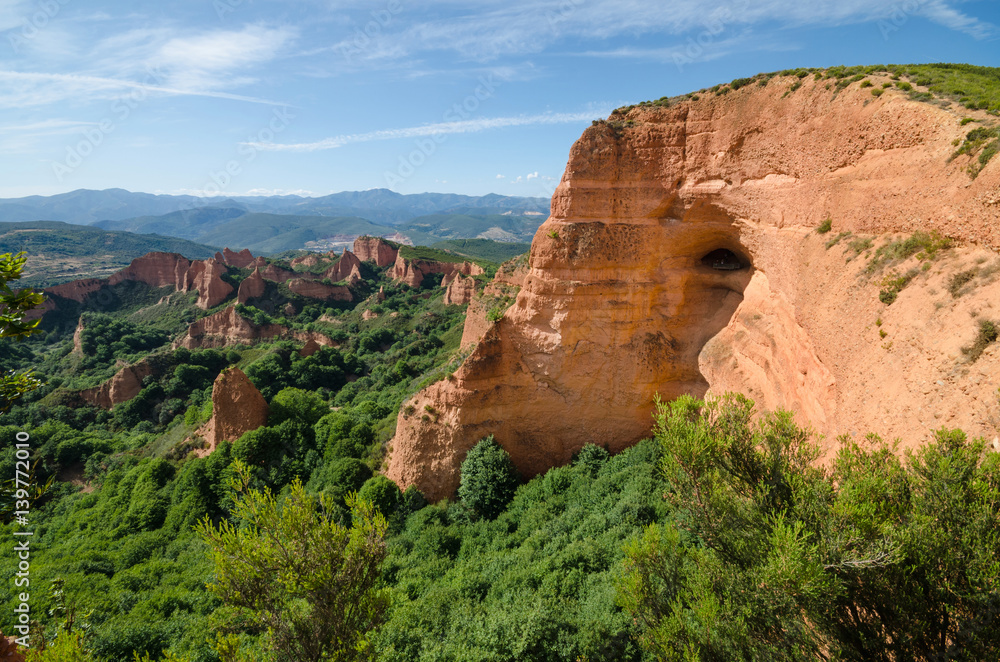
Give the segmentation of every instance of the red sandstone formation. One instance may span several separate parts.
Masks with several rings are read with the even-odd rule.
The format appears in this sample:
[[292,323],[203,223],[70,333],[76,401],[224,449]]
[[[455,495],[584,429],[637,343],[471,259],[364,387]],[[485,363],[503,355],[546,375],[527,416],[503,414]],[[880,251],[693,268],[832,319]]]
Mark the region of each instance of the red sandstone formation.
[[195,289],[198,293],[198,299],[196,304],[199,308],[206,309],[212,308],[226,299],[233,291],[234,287],[221,279],[221,275],[227,272],[227,268],[215,259],[193,262],[187,275],[187,289]]
[[470,262],[455,263],[418,259],[407,259],[398,254],[396,260],[389,274],[393,279],[399,280],[412,287],[419,287],[424,277],[429,274],[443,274],[443,278],[448,278],[460,273],[467,276],[472,275],[478,275],[484,273],[483,269],[478,265]]
[[242,304],[245,303],[251,299],[260,297],[265,293],[266,287],[262,276],[259,267],[254,269],[253,273],[241,282],[237,294],[237,301]]
[[353,251],[360,261],[373,261],[379,267],[383,267],[391,265],[396,261],[398,251],[399,250],[379,237],[366,236],[362,236],[355,239],[353,246]]
[[444,297],[444,303],[447,305],[464,305],[469,303],[472,299],[475,293],[476,280],[471,277],[465,277],[459,274],[448,284]]
[[267,424],[269,407],[262,395],[239,368],[231,367],[219,374],[214,383],[212,393],[213,413],[211,418],[204,428],[198,431],[210,445],[205,454],[210,453],[220,441],[235,441],[248,431],[254,430]]
[[477,344],[492,324],[488,319],[489,311],[495,307],[502,307],[513,301],[523,284],[528,271],[526,259],[520,258],[504,264],[498,269],[493,281],[487,284],[480,296],[474,297],[466,311],[466,319],[460,344],[463,350]]
[[186,291],[188,287],[188,271],[191,266],[191,262],[181,255],[174,253],[158,253],[154,252],[133,260],[129,266],[110,276],[107,281],[111,286],[127,280],[143,282],[155,288],[172,286],[179,291]]
[[44,294],[54,295],[81,303],[85,301],[89,295],[103,287],[108,282],[104,279],[92,278],[87,278],[69,282],[54,286],[48,287],[44,289]]
[[[990,313],[989,304],[1000,297],[1000,282],[985,282],[959,300],[946,293],[948,276],[981,260],[998,260],[1000,159],[995,159],[972,181],[965,170],[971,157],[949,158],[965,132],[958,111],[911,100],[892,89],[875,99],[864,87],[827,90],[823,81],[803,80],[799,90],[784,95],[798,79],[780,77],[721,95],[681,101],[668,108],[639,107],[588,128],[573,147],[549,217],[534,236],[526,278],[513,306],[487,330],[452,380],[439,382],[416,394],[407,404],[437,412],[426,420],[400,412],[387,474],[402,487],[417,485],[432,501],[455,493],[461,460],[478,439],[492,433],[528,477],[565,462],[587,442],[620,450],[649,435],[654,398],[737,390],[752,394],[762,406],[787,408],[824,435],[828,452],[838,434],[880,433],[912,448],[943,423],[976,435],[989,434],[1000,355],[995,347],[970,365],[959,350],[976,336],[972,316]],[[891,307],[879,302],[879,279],[865,274],[866,259],[840,245],[828,248],[814,229],[829,216],[835,231],[884,235],[936,230],[971,245],[952,250],[929,272],[920,272]],[[416,269],[397,259],[394,271],[411,283]],[[874,323],[880,316],[891,343],[880,338]]]
[[[245,248],[238,252],[231,251],[228,247],[223,249],[221,262],[239,268],[245,268],[251,266],[256,260],[249,250]],[[216,255],[218,260],[218,252]]]
[[292,292],[301,296],[323,300],[352,301],[352,296],[350,291],[346,286],[328,285],[315,281],[298,278],[287,281],[287,285]]
[[316,332],[296,331],[278,324],[267,324],[258,326],[238,313],[234,305],[199,320],[190,325],[185,335],[174,342],[174,347],[184,347],[189,349],[221,347],[236,344],[251,344],[258,341],[276,338],[293,338],[306,342],[312,339],[322,346],[334,345],[333,341],[325,335]]
[[0,662],[25,662],[25,656],[18,648],[15,638],[5,636],[0,631]]
[[110,410],[115,406],[131,399],[137,395],[142,388],[142,380],[153,372],[150,366],[145,360],[130,366],[125,366],[110,379],[97,387],[81,391],[80,395],[83,400],[95,406]]
[[296,272],[276,266],[272,264],[267,264],[264,268],[261,275],[265,279],[279,283],[283,283],[294,278],[299,278],[302,276]]
[[357,272],[360,266],[361,260],[354,254],[349,251],[345,250],[338,260],[323,273],[323,278],[328,278],[334,282],[348,279],[352,273]]
[[317,265],[324,261],[324,258],[329,259],[333,258],[330,254],[322,255],[318,253],[310,253],[310,254],[293,259],[291,262],[292,267],[301,266],[308,267],[312,267]]
[[313,339],[309,339],[298,352],[300,356],[305,357],[311,356],[322,347],[322,346]]

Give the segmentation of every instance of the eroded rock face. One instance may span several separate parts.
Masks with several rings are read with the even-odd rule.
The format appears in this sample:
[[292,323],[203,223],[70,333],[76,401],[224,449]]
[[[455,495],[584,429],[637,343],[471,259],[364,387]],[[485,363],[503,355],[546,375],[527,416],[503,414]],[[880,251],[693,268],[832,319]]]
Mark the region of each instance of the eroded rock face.
[[130,366],[125,366],[110,379],[97,387],[81,391],[80,395],[83,400],[95,406],[110,410],[115,406],[131,399],[137,395],[142,388],[142,380],[153,372],[150,366],[145,360]]
[[78,302],[82,303],[92,294],[105,285],[107,281],[103,279],[91,278],[87,278],[45,288],[44,293],[58,296]]
[[327,285],[317,281],[298,278],[287,281],[287,285],[292,292],[301,296],[323,300],[352,301],[352,296],[350,291],[346,286],[331,285]]
[[223,302],[234,290],[233,286],[222,280],[221,276],[227,272],[227,267],[214,259],[194,262],[189,269],[186,280],[186,288],[196,290],[198,294],[197,307],[204,309],[209,309]]
[[[413,397],[408,404],[423,413],[425,405],[435,414],[399,416],[387,474],[402,487],[418,487],[432,500],[451,496],[458,485],[458,469],[469,447],[490,433],[509,451],[518,469],[530,476],[567,461],[586,442],[620,450],[649,435],[654,396],[670,399],[687,392],[697,396],[726,389],[757,391],[761,406],[791,406],[802,422],[833,439],[838,433],[879,429],[889,418],[859,400],[867,388],[899,379],[900,371],[922,371],[941,352],[924,341],[908,341],[904,349],[882,349],[865,326],[875,322],[879,285],[843,278],[843,255],[829,256],[813,229],[828,215],[836,230],[868,234],[934,229],[959,239],[1000,246],[995,193],[1000,188],[1000,159],[992,163],[972,183],[959,161],[949,162],[953,141],[964,133],[954,112],[909,100],[892,90],[874,100],[868,91],[853,86],[835,95],[810,79],[786,99],[781,96],[795,80],[775,78],[767,87],[748,86],[724,96],[685,101],[669,108],[636,108],[619,125],[596,124],[572,148],[565,174],[552,199],[551,215],[534,236],[527,274],[514,304],[497,324],[490,324],[453,380],[438,382]],[[915,444],[928,433],[919,416],[893,418],[893,434]],[[907,361],[858,365],[859,346],[872,346],[872,352],[907,351]],[[415,268],[398,260],[393,270],[412,281]],[[824,312],[835,302],[846,317],[834,319]],[[976,384],[977,397],[986,398],[993,384]],[[943,359],[942,369],[953,370],[957,358]]]
[[234,252],[227,247],[223,249],[221,262],[233,266],[240,268],[246,268],[253,264],[255,259],[249,250],[245,248],[238,252]]
[[296,331],[278,324],[266,324],[259,326],[239,314],[233,305],[192,323],[185,334],[173,343],[173,347],[184,347],[188,349],[215,348],[238,344],[251,344],[258,341],[279,338],[294,338],[303,342],[313,340],[323,346],[336,345],[329,337],[317,332]]
[[235,441],[246,432],[254,430],[267,424],[269,406],[259,391],[239,368],[232,367],[223,371],[215,380],[212,392],[213,412],[212,417],[202,433],[211,450],[221,441]]
[[396,260],[398,250],[379,237],[362,236],[355,239],[353,246],[353,251],[360,261],[366,261],[371,260],[379,267],[385,267],[393,264]]
[[360,266],[361,260],[354,254],[349,251],[345,250],[336,263],[323,273],[323,278],[329,278],[332,282],[337,282],[348,279],[352,273],[360,273],[358,270]]
[[443,274],[442,283],[445,287],[457,274],[467,275],[479,275],[485,272],[479,265],[469,262],[455,263],[418,259],[408,259],[397,254],[397,258],[390,272],[390,277],[415,288],[420,286],[425,276],[429,274]]
[[459,274],[448,284],[444,297],[444,303],[447,305],[464,305],[469,303],[472,299],[475,293],[475,288],[476,282],[474,278],[461,276],[463,275]]
[[279,283],[283,283],[291,279],[301,277],[297,272],[282,268],[271,264],[267,264],[261,273],[263,278],[269,280]]
[[252,274],[241,282],[237,294],[237,301],[240,303],[245,303],[251,299],[261,297],[265,293],[266,285],[258,267],[254,269]]
[[107,282],[112,285],[128,280],[143,282],[153,287],[161,287],[172,286],[179,291],[187,291],[188,273],[191,263],[187,258],[175,253],[158,253],[154,252],[133,260],[129,266],[110,276]]

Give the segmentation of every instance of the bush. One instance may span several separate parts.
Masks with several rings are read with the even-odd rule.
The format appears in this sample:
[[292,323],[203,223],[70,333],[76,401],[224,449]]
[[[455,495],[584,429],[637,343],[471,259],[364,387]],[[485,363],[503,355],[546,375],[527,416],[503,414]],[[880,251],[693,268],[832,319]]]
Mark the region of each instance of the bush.
[[387,518],[394,514],[400,503],[402,494],[395,482],[382,475],[376,475],[366,481],[358,492],[358,499],[370,503]]
[[461,466],[461,479],[458,494],[461,502],[482,517],[492,519],[501,513],[513,497],[520,479],[508,453],[497,443],[492,435],[480,441],[470,450]]
[[817,228],[817,233],[822,234],[826,234],[832,230],[832,220],[829,216],[823,220]]
[[681,518],[653,525],[629,546],[618,599],[642,629],[641,639],[656,659],[691,660],[904,660],[999,659],[1000,637],[995,542],[1000,531],[995,515],[1000,492],[1000,462],[981,439],[971,442],[958,430],[936,430],[933,440],[903,460],[874,434],[859,444],[842,437],[840,451],[828,469],[815,465],[822,451],[786,412],[757,416],[752,402],[739,395],[705,403],[685,396],[668,405],[657,403],[656,436],[663,448],[662,472],[671,485],[665,496]]
[[978,270],[974,268],[953,274],[949,280],[948,289],[953,298],[958,298],[963,293],[962,288],[976,277]]
[[975,340],[971,346],[962,348],[962,352],[969,358],[969,362],[975,362],[982,354],[989,345],[997,341],[998,337],[998,326],[995,322],[988,320],[980,320],[977,336]]

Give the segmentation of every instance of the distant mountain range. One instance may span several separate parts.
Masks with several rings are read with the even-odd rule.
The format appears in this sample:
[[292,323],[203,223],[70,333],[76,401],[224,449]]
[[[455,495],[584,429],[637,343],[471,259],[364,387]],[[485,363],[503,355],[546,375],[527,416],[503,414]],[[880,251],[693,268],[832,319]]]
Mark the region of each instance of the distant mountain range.
[[86,225],[101,221],[114,221],[203,209],[238,209],[246,213],[253,212],[301,216],[360,217],[377,224],[397,225],[420,216],[437,213],[522,214],[526,212],[549,214],[549,200],[545,198],[503,196],[496,194],[481,196],[436,193],[400,194],[387,189],[345,192],[314,198],[291,195],[218,198],[206,198],[184,195],[159,195],[131,192],[121,189],[93,190],[82,189],[51,196],[34,196],[0,200],[0,222],[51,220]]
[[0,199],[0,222],[59,221],[113,231],[163,235],[193,241],[203,245],[248,248],[256,254],[273,254],[296,249],[327,246],[330,239],[340,240],[363,234],[393,236],[398,233],[415,244],[429,245],[442,240],[482,238],[506,242],[529,242],[548,214],[549,200],[542,198],[514,197],[492,194],[483,196],[431,193],[404,195],[385,189],[339,193],[317,198],[290,196],[215,198],[134,193],[122,189],[80,190],[48,197],[36,196],[14,199]]

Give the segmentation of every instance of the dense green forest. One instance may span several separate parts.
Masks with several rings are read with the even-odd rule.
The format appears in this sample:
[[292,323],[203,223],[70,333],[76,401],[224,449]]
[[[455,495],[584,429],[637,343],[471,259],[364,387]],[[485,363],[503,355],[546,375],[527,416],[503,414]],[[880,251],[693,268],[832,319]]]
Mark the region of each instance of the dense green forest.
[[[586,445],[570,464],[525,481],[493,438],[484,439],[466,456],[455,498],[430,505],[416,489],[401,490],[381,473],[399,408],[409,395],[452,372],[461,360],[462,306],[444,306],[439,283],[403,286],[367,262],[353,303],[319,303],[279,288],[237,309],[246,318],[326,334],[339,344],[303,357],[293,340],[189,350],[170,344],[191,320],[213,312],[195,309],[193,295],[122,282],[88,303],[46,315],[37,333],[21,340],[0,339],[0,359],[5,370],[33,370],[43,386],[7,396],[0,420],[0,478],[15,475],[19,433],[29,432],[34,486],[29,494],[31,539],[30,600],[36,660],[234,662],[277,660],[982,660],[1000,655],[1000,461],[982,440],[968,440],[960,430],[937,430],[928,446],[902,457],[878,437],[842,438],[835,462],[818,466],[818,440],[783,413],[759,412],[741,395],[703,403],[687,397],[658,405],[648,439],[613,457],[601,446]],[[231,365],[242,369],[271,405],[268,424],[204,454],[194,432],[212,415],[212,382]],[[78,394],[139,359],[152,368],[137,396],[109,411],[89,405]],[[0,596],[0,630],[13,635],[20,595],[11,585]],[[15,487],[5,483],[3,534],[13,540]],[[10,552],[0,555],[0,572],[15,578],[19,560]],[[85,322],[75,351],[72,337],[80,314]],[[247,270],[231,270],[236,284]]]

